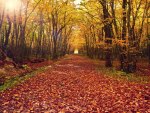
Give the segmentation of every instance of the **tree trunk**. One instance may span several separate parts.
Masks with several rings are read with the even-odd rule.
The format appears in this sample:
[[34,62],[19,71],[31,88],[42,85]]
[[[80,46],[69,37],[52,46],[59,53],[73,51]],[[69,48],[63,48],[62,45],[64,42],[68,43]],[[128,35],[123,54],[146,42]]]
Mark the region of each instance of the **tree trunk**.
[[[122,20],[123,18],[122,32],[122,40],[125,42],[123,43],[126,44],[126,33],[127,25],[126,27],[127,21],[126,12],[127,4],[127,0],[123,0],[122,8],[123,10],[123,14],[122,12],[123,17]],[[126,48],[127,50],[126,45],[123,45],[123,47],[121,47],[120,51],[121,49],[120,53],[121,51],[120,56],[120,69],[122,69],[123,71],[125,64],[125,60],[127,59],[126,50]]]
[[[7,30],[7,26],[5,30],[6,30],[6,35],[4,44],[3,48],[3,52],[4,51],[7,51],[8,47],[7,48],[8,44],[11,31],[11,21],[9,16],[7,14],[7,19],[9,27],[8,25],[8,29]],[[6,52],[6,53],[7,53],[8,52]]]
[[126,22],[127,24],[126,16],[126,12],[127,0],[123,0],[122,9],[123,7],[123,20],[122,33],[122,40],[125,40],[126,38]]
[[110,47],[108,46],[111,46],[112,42],[113,35],[112,26],[112,22],[110,22],[107,20],[110,16],[110,15],[107,8],[107,4],[105,0],[101,1],[100,2],[103,8],[104,21],[106,22],[104,26],[105,38],[105,43],[106,43],[108,48],[107,48],[105,56],[105,61],[106,59],[105,66],[108,67],[112,67],[112,51]]

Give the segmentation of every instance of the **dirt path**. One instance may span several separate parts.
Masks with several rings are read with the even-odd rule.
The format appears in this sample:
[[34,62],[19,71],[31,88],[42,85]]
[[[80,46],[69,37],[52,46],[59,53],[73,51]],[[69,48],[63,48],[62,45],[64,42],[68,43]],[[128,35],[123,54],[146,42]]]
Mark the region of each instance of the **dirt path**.
[[112,78],[108,78],[97,72],[95,69],[97,65],[93,61],[81,56],[70,56],[67,58],[63,59],[58,62],[53,66],[48,68],[45,72],[36,76],[17,86],[16,87],[0,93],[0,112],[9,113],[27,113],[31,112],[38,113],[71,113],[69,112],[78,113],[101,113],[105,112],[109,113],[113,112],[120,113],[125,112],[134,113],[138,112],[145,113],[150,113],[150,84],[143,85],[116,80]]

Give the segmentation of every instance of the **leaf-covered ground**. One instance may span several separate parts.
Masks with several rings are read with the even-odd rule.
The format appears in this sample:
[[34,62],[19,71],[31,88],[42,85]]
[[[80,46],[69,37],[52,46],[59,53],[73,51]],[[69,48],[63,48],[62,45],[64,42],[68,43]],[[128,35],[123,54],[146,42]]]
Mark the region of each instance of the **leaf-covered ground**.
[[72,112],[77,113],[101,113],[106,112],[110,113],[113,112],[120,113],[125,112],[134,113],[138,112],[145,113],[150,113],[150,83],[146,84],[143,84],[125,81],[113,78],[108,76],[104,76],[103,73],[99,73],[96,68],[99,64],[87,58],[79,56],[69,56],[59,61],[52,66],[49,66],[47,70],[41,74],[39,74],[29,79],[23,83],[10,89],[0,93],[0,113],[2,112],[7,113],[18,112],[26,113],[30,112],[41,113],[68,113]]

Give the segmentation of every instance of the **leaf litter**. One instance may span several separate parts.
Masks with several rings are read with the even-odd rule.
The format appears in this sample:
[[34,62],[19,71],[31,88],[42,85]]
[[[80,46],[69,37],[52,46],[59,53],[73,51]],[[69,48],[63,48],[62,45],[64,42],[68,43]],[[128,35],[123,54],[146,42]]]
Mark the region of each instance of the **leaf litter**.
[[31,78],[13,88],[0,93],[0,112],[6,113],[9,112],[31,112],[42,113],[40,112],[49,113],[68,113],[72,112],[75,113],[80,112],[84,113],[91,112],[89,113],[122,112],[133,112],[150,113],[150,84],[132,83],[130,82],[108,77],[103,75],[103,73],[98,73],[95,68],[99,65],[96,64],[91,60],[87,58],[79,56],[73,55],[69,58],[60,60],[58,64],[51,67],[53,68],[48,68],[46,71]]

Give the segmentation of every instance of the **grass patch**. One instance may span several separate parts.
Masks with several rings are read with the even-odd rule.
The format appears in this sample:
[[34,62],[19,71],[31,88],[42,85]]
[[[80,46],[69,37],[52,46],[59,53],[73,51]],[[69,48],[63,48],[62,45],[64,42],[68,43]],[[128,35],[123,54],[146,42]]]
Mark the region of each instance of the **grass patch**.
[[26,80],[27,80],[32,77],[37,75],[37,74],[42,72],[46,70],[48,67],[46,66],[47,67],[43,67],[36,69],[36,70],[31,72],[24,75],[19,75],[15,77],[13,77],[7,80],[6,81],[3,85],[0,86],[0,92],[2,92],[17,85],[25,81]]
[[141,83],[149,83],[150,81],[150,77],[146,76],[144,76],[134,73],[130,73],[128,74],[122,71],[119,71],[114,68],[99,67],[95,70],[99,70],[97,71],[104,74],[104,76],[112,77],[118,79],[124,80],[132,82]]

